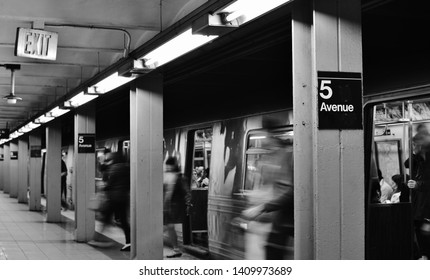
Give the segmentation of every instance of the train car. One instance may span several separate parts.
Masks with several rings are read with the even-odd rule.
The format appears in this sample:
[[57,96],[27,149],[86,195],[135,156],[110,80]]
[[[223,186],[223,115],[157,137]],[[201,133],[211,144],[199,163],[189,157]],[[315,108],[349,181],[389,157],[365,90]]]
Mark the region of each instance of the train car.
[[[177,228],[181,235],[186,245],[196,246],[205,251],[213,258],[222,259],[264,259],[264,253],[265,239],[271,227],[271,220],[267,217],[253,222],[240,219],[242,211],[251,205],[265,202],[273,197],[273,189],[268,185],[272,174],[263,170],[271,170],[269,165],[276,163],[267,159],[268,137],[276,137],[288,143],[286,148],[292,154],[292,110],[275,112],[241,117],[165,130],[164,135],[166,156],[175,155],[180,158],[183,172],[189,179],[190,190],[192,195],[192,211],[188,222]],[[201,187],[198,182],[199,171],[210,170],[208,186]],[[292,258],[293,254],[292,240],[289,241],[287,258]],[[284,171],[292,177],[292,172]]]
[[[280,140],[290,158],[291,165],[281,167],[290,169],[284,171],[292,182],[292,155],[293,149],[292,110],[281,110],[270,112],[168,129],[164,131],[165,158],[175,155],[180,160],[182,172],[188,180],[192,207],[188,219],[182,224],[176,224],[177,235],[185,248],[205,258],[222,259],[264,259],[267,238],[272,226],[271,216],[266,214],[253,221],[242,218],[240,213],[251,206],[264,203],[276,196],[276,191],[272,186],[274,160],[267,152],[271,146],[268,140],[272,137]],[[125,156],[130,154],[128,136],[122,136],[96,140],[96,164],[102,163],[105,151],[121,151]],[[292,259],[294,254],[293,241],[291,237],[285,247],[285,258]],[[96,190],[103,186],[102,177],[97,170],[96,179]],[[202,184],[198,179],[206,173],[206,184]],[[69,151],[67,155],[71,156],[73,152]]]
[[[430,96],[423,91],[417,93],[416,89],[405,89],[399,91],[370,96],[366,98],[365,113],[367,117],[366,143],[367,167],[366,172],[367,192],[366,259],[416,259],[422,257],[417,251],[417,235],[428,236],[428,232],[416,232],[414,225],[413,208],[417,206],[412,204],[412,194],[406,186],[409,179],[416,179],[417,169],[422,167],[415,166],[412,160],[414,152],[413,139],[422,138],[422,145],[428,155],[430,140],[429,136],[430,124]],[[393,189],[388,196],[384,195],[384,181]],[[404,186],[398,186],[399,182]],[[424,243],[430,241],[424,239]],[[396,177],[401,179],[396,181]]]

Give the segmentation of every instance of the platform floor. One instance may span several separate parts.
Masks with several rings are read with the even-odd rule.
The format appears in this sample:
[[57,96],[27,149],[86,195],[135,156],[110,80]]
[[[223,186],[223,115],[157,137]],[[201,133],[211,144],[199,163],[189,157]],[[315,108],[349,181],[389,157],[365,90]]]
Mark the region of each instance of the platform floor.
[[[96,248],[84,243],[79,243],[74,240],[73,232],[75,227],[73,219],[74,216],[73,211],[62,211],[62,223],[46,223],[46,214],[43,212],[34,212],[28,210],[28,205],[18,203],[16,198],[11,198],[1,190],[0,193],[0,260],[130,260],[130,252],[121,252],[123,235],[120,229],[116,227],[112,227],[105,233],[106,237],[113,240],[115,245],[109,248]],[[174,259],[196,260],[197,258],[184,252],[182,257]],[[170,249],[166,247],[163,250],[163,255],[169,254]],[[96,224],[96,231],[100,225]]]

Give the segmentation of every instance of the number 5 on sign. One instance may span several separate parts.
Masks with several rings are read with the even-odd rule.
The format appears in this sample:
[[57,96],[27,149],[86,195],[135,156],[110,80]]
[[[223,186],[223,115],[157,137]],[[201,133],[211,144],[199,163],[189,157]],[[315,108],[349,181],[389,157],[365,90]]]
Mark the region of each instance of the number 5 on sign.
[[[331,84],[331,80],[321,80],[320,91],[319,95],[320,93],[321,98],[325,99],[329,99],[331,98],[333,94],[333,90],[332,89],[329,85]],[[326,94],[323,92],[326,91]]]

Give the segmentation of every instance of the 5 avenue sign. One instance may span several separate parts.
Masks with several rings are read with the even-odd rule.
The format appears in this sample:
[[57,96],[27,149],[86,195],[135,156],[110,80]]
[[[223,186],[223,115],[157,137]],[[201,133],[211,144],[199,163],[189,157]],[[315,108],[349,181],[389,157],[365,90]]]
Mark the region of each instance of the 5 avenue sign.
[[362,129],[362,87],[361,74],[359,73],[341,72],[322,72],[318,71],[318,129]]

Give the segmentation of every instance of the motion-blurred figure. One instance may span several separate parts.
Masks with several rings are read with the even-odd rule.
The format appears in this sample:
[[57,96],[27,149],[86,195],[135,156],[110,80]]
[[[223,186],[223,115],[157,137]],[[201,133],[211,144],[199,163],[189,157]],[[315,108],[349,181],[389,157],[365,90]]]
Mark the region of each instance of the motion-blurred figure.
[[68,172],[67,166],[65,162],[65,157],[66,155],[63,151],[62,155],[61,164],[61,205],[64,211],[68,209],[67,194],[67,170]]
[[165,166],[163,184],[163,194],[164,202],[163,207],[164,231],[166,231],[173,250],[174,251],[165,257],[171,258],[180,257],[182,252],[178,245],[177,235],[173,224],[182,223],[188,213],[188,208],[190,204],[190,194],[186,186],[186,181],[180,172],[179,164],[176,157],[168,157],[165,163]]
[[273,193],[272,198],[263,203],[251,207],[243,211],[242,215],[244,218],[252,220],[265,213],[272,213],[271,217],[272,225],[271,230],[266,241],[265,250],[266,259],[284,259],[287,252],[287,246],[289,239],[294,237],[294,207],[293,184],[293,160],[292,143],[287,143],[291,145],[287,145],[282,140],[275,137],[271,137],[270,144],[267,148],[267,153],[265,157],[267,164],[264,165],[265,168],[263,176],[265,181],[272,185]]
[[[105,157],[105,161],[101,168],[103,172],[103,177],[105,181],[105,187],[104,189],[106,201],[99,210],[101,215],[101,220],[103,224],[102,233],[106,227],[112,223],[114,214],[117,214],[120,221],[120,225],[125,235],[125,245],[121,249],[121,251],[130,251],[130,227],[128,219],[128,215],[130,196],[130,169],[122,155],[118,152],[111,153],[107,153]],[[102,242],[95,239],[87,243],[90,245],[104,247],[111,245],[109,242]]]
[[413,148],[412,158],[405,161],[405,167],[409,169],[412,164],[410,172],[411,180],[408,180],[407,186],[408,186],[411,192],[412,213],[414,221],[415,234],[416,238],[415,257],[418,258],[428,259],[430,256],[430,251],[429,238],[428,234],[422,230],[426,226],[427,221],[430,217],[430,154],[429,150],[425,148],[429,146],[427,135],[428,133],[421,128],[412,140]]

